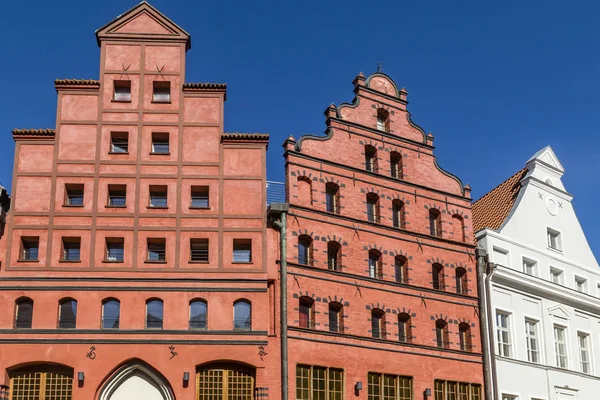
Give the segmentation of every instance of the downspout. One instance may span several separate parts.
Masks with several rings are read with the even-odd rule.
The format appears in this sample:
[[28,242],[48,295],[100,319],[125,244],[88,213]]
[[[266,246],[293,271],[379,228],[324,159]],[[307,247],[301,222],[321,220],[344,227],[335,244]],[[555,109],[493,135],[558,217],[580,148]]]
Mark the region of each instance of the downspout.
[[480,323],[482,344],[485,397],[486,400],[495,400],[496,396],[495,366],[493,362],[494,356],[494,347],[491,343],[491,334],[492,330],[490,320],[491,313],[490,290],[490,280],[493,273],[495,265],[487,262],[488,257],[486,250],[477,247],[476,251],[478,276],[479,296],[479,307]]

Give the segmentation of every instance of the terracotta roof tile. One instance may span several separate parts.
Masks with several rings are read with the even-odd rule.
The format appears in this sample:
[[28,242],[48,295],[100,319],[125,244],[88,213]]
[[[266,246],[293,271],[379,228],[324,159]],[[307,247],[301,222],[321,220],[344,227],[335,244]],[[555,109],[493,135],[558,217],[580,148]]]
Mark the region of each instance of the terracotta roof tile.
[[55,130],[53,129],[48,128],[46,129],[15,129],[12,131],[13,137],[18,136],[27,136],[48,137],[54,137],[55,135]]
[[99,87],[100,85],[100,81],[98,80],[93,80],[87,79],[89,80],[79,79],[55,79],[54,83],[56,88],[56,86],[86,86]]
[[235,132],[237,133],[226,133],[222,134],[221,138],[225,140],[230,140],[251,141],[269,141],[269,134],[253,133],[241,133]]
[[527,167],[519,171],[473,203],[472,207],[473,231],[477,232],[485,228],[489,228],[495,230],[499,228],[508,216],[518,196],[521,187],[520,182],[525,176],[527,172]]
[[184,83],[183,85],[183,89],[226,89],[227,84],[225,83],[204,83],[201,82],[197,83]]

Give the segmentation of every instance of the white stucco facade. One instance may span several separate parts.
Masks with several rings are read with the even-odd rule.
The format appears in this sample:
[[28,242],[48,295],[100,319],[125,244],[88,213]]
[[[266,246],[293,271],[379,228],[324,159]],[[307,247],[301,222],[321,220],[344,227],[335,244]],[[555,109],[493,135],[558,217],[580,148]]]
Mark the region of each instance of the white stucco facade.
[[527,163],[527,172],[520,182],[521,187],[511,211],[497,230],[483,229],[476,233],[478,246],[488,252],[489,261],[496,265],[484,291],[488,305],[492,373],[495,379],[494,390],[497,399],[539,400],[592,400],[600,398],[600,269],[587,242],[571,203],[573,196],[567,192],[561,181],[564,170],[551,148],[546,147],[534,155]]

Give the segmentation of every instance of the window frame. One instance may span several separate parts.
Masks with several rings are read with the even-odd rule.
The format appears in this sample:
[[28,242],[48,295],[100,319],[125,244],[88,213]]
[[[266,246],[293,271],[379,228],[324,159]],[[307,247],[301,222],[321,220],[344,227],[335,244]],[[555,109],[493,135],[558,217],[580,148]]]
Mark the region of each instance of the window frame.
[[[154,209],[168,209],[168,185],[149,185],[149,202],[147,208]],[[164,206],[163,204],[164,199]]]
[[[380,373],[369,371],[367,374],[367,400],[412,400],[414,395],[414,377],[410,376]],[[387,378],[392,378],[393,385],[389,385]],[[401,385],[401,382],[408,383],[408,385]],[[393,387],[393,396],[391,395],[392,389]],[[406,392],[408,389],[408,395]]]
[[[550,266],[550,278],[551,282],[559,285],[564,286],[564,271],[560,269],[553,266]],[[557,281],[554,280],[555,277],[558,277]],[[559,272],[556,275],[555,272]]]
[[328,241],[327,244],[327,259],[328,269],[332,271],[342,271],[342,266],[341,262],[342,260],[342,248],[341,244],[335,241]]
[[[120,314],[121,310],[120,306],[121,304],[119,300],[111,297],[112,298],[107,298],[102,300],[101,311],[101,319],[100,328],[108,330],[116,330],[120,329]],[[106,316],[106,308],[109,303],[116,303],[118,311],[117,316],[110,327],[106,324],[108,318]]]
[[[207,301],[201,298],[195,298],[189,301],[189,317],[188,326],[190,330],[208,330],[208,305]],[[192,317],[192,306],[195,304],[204,304],[204,322],[200,317],[197,322],[192,319],[197,317]]]
[[441,212],[435,208],[430,208],[428,214],[429,220],[429,224],[430,236],[441,238],[443,237],[442,230]]
[[380,204],[381,200],[379,195],[375,193],[371,192],[366,194],[366,204],[367,208],[366,212],[367,216],[367,221],[373,223],[380,223],[381,219],[380,208]]
[[[172,100],[171,91],[171,82],[167,80],[163,80],[159,81],[153,81],[152,94],[152,103],[157,103],[170,104]],[[165,96],[165,99],[161,98],[161,96]]]
[[[165,316],[164,311],[164,301],[159,298],[150,298],[146,300],[145,307],[145,329],[158,330],[162,330],[164,327],[164,320]],[[156,322],[154,321],[150,322],[149,318],[151,314],[149,312],[149,306],[152,304],[160,305],[160,318],[157,317]]]
[[[125,248],[124,244],[125,242],[124,237],[105,237],[105,258],[102,262],[119,263],[124,262]],[[120,248],[112,249],[113,250],[122,252],[122,257],[120,258],[111,256],[111,245],[116,245],[120,245]]]
[[[39,236],[21,236],[21,245],[19,261],[24,261],[28,262],[35,261],[39,261],[40,243]],[[30,253],[35,248],[35,257],[34,259]]]
[[[13,329],[31,329],[32,327],[34,308],[34,300],[28,297],[21,297],[15,300],[15,311],[14,318]],[[30,305],[30,309],[22,312],[21,307],[22,304],[26,304]]]
[[[127,208],[127,184],[107,184],[107,201],[106,208]],[[121,203],[121,199],[123,204],[118,204]]]
[[[328,328],[329,332],[340,333],[344,333],[344,328],[343,319],[344,317],[343,313],[344,307],[340,302],[331,301],[328,305]],[[335,324],[332,324],[332,315],[335,315]]]
[[390,154],[390,176],[395,179],[403,180],[404,178],[403,163],[402,154],[393,150]]
[[170,141],[170,132],[151,132],[151,150],[150,155],[170,155],[170,148],[171,150]]
[[449,339],[449,326],[448,321],[442,319],[438,319],[435,321],[436,343],[437,348],[449,349],[450,342]]
[[378,173],[378,152],[376,147],[372,145],[364,145],[364,157],[365,161],[364,166],[366,171],[374,173]]
[[85,185],[82,183],[66,183],[64,187],[64,200],[63,207],[84,207],[85,203]]
[[386,340],[387,336],[386,327],[386,313],[384,310],[377,308],[373,308],[371,311],[371,335],[373,338]]
[[394,228],[401,229],[406,229],[405,210],[405,202],[398,199],[392,200],[392,224]]
[[[495,341],[497,346],[497,354],[504,357],[512,358],[512,328],[512,321],[511,319],[513,313],[499,309],[496,309],[494,321],[496,337]],[[505,317],[504,319],[506,322],[506,326],[501,326],[499,322],[501,320],[499,316]],[[506,340],[504,340],[502,333],[506,334]]]
[[[296,366],[296,400],[315,400],[323,398],[330,400],[341,400],[345,399],[345,372],[343,368],[326,367],[315,365],[310,365],[298,363]],[[315,378],[314,373],[315,369],[321,371],[324,378],[323,393],[317,393],[320,389],[315,389]],[[332,389],[331,386],[337,385],[339,390]],[[318,390],[316,395],[315,390]]]
[[[119,79],[113,81],[113,91],[112,102],[120,102],[129,103],[132,101],[131,80],[125,80]],[[121,93],[121,89],[125,89]]]
[[446,287],[445,282],[445,269],[443,265],[439,263],[433,263],[431,267],[432,279],[432,289],[440,291],[445,291]]
[[[61,257],[58,262],[81,262],[81,237],[76,237],[66,236],[61,238]],[[75,254],[71,257],[69,253],[70,250],[74,250]],[[72,249],[71,246],[75,246]]]
[[313,239],[308,235],[298,235],[297,248],[298,250],[297,259],[298,264],[308,266],[313,266],[314,260],[314,248],[313,250],[314,243]]
[[108,153],[109,154],[117,155],[122,154],[126,155],[129,154],[129,131],[110,131],[110,149]]
[[580,293],[586,294],[588,293],[588,289],[587,284],[588,280],[585,278],[581,276],[577,275],[574,276],[575,284],[575,290]]
[[326,185],[326,211],[331,213],[340,214],[340,207],[339,203],[340,197],[340,186],[335,183],[331,182],[327,182]]
[[548,227],[547,228],[547,247],[552,250],[556,251],[561,252],[563,251],[562,244],[562,236],[561,232],[552,228]]
[[[538,325],[539,321],[534,319],[525,317],[524,321],[525,331],[525,335],[527,358],[528,362],[539,364],[541,363],[540,338],[539,335]],[[531,326],[531,329],[527,328]]]
[[[590,355],[592,354],[590,343],[591,343],[590,337],[590,333],[581,331],[577,331],[577,343],[579,358],[580,372],[586,374],[592,374],[592,364]],[[582,344],[582,338],[583,340],[583,347]]]
[[166,238],[152,237],[147,237],[146,240],[147,247],[145,263],[167,263],[166,254],[166,248],[167,250],[166,242]]
[[368,252],[368,274],[369,278],[383,280],[382,265],[382,258],[383,256],[381,252],[375,249],[370,249]]
[[398,314],[398,340],[402,343],[412,343],[412,329],[411,322],[412,324],[412,319],[411,315],[405,312],[403,312]]
[[[190,209],[210,209],[210,187],[207,185],[192,185],[190,188],[191,197],[190,200]],[[194,204],[196,200],[199,203]]]
[[301,296],[298,300],[298,317],[299,315],[298,324],[298,328],[309,329],[315,329],[315,300],[307,296]]
[[207,238],[197,238],[193,237],[195,238],[190,238],[190,252],[189,263],[210,263],[210,240]]
[[537,261],[524,256],[522,258],[522,270],[524,274],[531,276],[537,277],[539,274],[538,267],[538,263]]
[[[78,303],[76,299],[69,297],[67,297],[60,300],[59,301],[57,324],[57,329],[77,329],[77,315]],[[71,304],[71,308],[74,315],[73,321],[66,320],[66,318],[71,318],[63,315],[63,307],[67,302]],[[72,307],[74,303],[74,308]]]
[[[567,327],[559,324],[553,324],[553,335],[554,343],[555,359],[556,367],[564,369],[569,369],[568,348]],[[559,338],[557,333],[562,332],[562,338]]]
[[[252,302],[247,299],[237,299],[233,304],[233,317],[234,315],[233,324],[233,331],[252,331],[252,317],[253,311]],[[248,305],[248,317],[239,317],[235,314],[237,314],[238,305]],[[243,326],[238,325],[240,322],[243,323]]]
[[401,255],[395,255],[394,259],[395,279],[396,283],[408,284],[409,280],[409,270],[408,263],[409,261],[407,256]]
[[[233,238],[232,264],[250,264],[253,262],[252,259],[253,254],[252,249],[252,239],[246,238]],[[237,256],[244,255],[244,260],[236,260],[236,253],[237,251]],[[238,247],[236,250],[236,246]]]

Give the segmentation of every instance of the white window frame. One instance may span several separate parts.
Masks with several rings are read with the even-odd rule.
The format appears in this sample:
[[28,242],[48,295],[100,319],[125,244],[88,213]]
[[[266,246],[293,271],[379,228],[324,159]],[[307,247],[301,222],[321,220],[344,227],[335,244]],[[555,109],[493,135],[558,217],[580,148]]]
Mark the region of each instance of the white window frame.
[[[555,351],[555,362],[557,367],[560,368],[568,369],[569,364],[568,361],[568,348],[567,329],[564,325],[554,324],[553,327],[554,351]],[[557,334],[560,331],[562,331],[563,336],[560,341]],[[561,347],[563,351],[561,353]]]
[[[553,283],[564,286],[564,271],[560,269],[553,266],[550,266],[550,279]],[[554,277],[558,278],[556,282],[554,279]],[[556,275],[555,272],[559,272]]]
[[[526,317],[524,321],[525,325],[525,335],[526,341],[527,357],[528,361],[533,363],[540,364],[541,362],[540,339],[538,325],[539,321],[531,318]],[[533,328],[533,335],[528,328],[529,323]],[[534,342],[535,346],[531,346]],[[532,350],[533,347],[537,349]],[[534,361],[534,354],[536,359]]]
[[[512,349],[511,321],[512,313],[500,309],[496,309],[495,318],[496,338],[497,350],[499,355],[510,358],[513,352]],[[506,317],[506,327],[501,327],[499,323],[499,316],[502,315]],[[501,333],[505,333],[507,337],[507,341],[501,340],[502,336]]]
[[[591,345],[590,334],[582,331],[577,331],[577,342],[578,350],[580,365],[580,371],[585,374],[592,374],[591,352],[590,343]],[[582,337],[584,341],[584,347],[581,346],[582,342],[581,341]],[[585,357],[586,361],[583,361]]]
[[[523,271],[526,275],[533,276],[538,276],[538,262],[527,257],[522,257],[522,261]],[[532,273],[527,272],[530,267]]]
[[501,398],[503,400],[519,400],[519,396],[510,394],[502,393]]
[[547,228],[547,244],[548,248],[553,250],[562,252],[562,237],[561,232],[555,229],[548,227]]
[[[587,294],[588,292],[587,283],[587,279],[581,276],[575,275],[575,288],[578,292]],[[581,283],[581,288],[580,285]],[[581,291],[580,288],[582,289]]]

